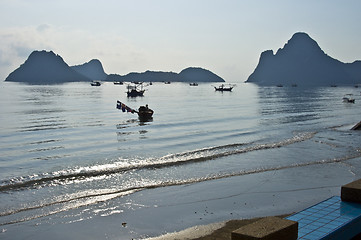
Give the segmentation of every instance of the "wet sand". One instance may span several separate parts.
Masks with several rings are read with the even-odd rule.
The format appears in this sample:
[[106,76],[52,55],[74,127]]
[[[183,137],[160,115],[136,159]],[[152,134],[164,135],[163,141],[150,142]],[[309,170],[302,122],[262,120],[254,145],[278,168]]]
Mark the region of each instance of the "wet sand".
[[[332,178],[324,178],[324,174],[307,174],[322,169],[314,166],[310,167],[304,167],[296,171],[287,169],[277,172],[263,173],[256,176],[245,176],[188,186],[178,188],[177,198],[173,196],[166,199],[176,202],[171,208],[165,208],[158,205],[157,211],[165,211],[158,216],[163,216],[165,212],[171,212],[182,220],[176,228],[179,230],[168,231],[164,234],[157,237],[151,237],[146,239],[150,240],[191,239],[207,240],[222,239],[230,239],[231,232],[262,217],[271,216],[281,216],[283,217],[311,206],[332,196],[340,194],[341,186],[354,180],[354,176],[346,169],[340,170],[345,166],[336,164],[328,169],[337,168],[340,173]],[[195,197],[189,193],[193,193],[197,192],[200,200],[186,203],[189,197]],[[211,193],[211,188],[218,189]],[[192,214],[184,215],[187,211]],[[298,176],[297,182],[293,179]],[[243,182],[246,178],[250,178]]]
[[[189,240],[231,240],[231,232],[245,225],[246,225],[254,222],[262,218],[253,218],[251,219],[235,220],[231,220],[226,222],[194,227],[175,233],[163,235],[163,236],[147,239],[150,240],[169,240],[173,239],[184,240],[188,239]],[[286,214],[285,215],[281,215],[278,217],[285,217],[290,214]]]
[[180,239],[230,239],[230,232],[244,225],[256,220],[260,217],[285,215],[302,210],[335,195],[339,195],[341,186],[355,180],[355,175],[350,172],[347,164],[330,164],[327,168],[323,166],[311,166],[260,173],[192,184],[145,190],[129,195],[111,200],[111,206],[119,206],[123,211],[106,216],[94,213],[108,207],[109,202],[99,203],[98,208],[93,205],[86,207],[73,209],[52,215],[47,218],[34,219],[18,224],[7,225],[2,227],[4,232],[0,234],[0,238],[5,239],[76,239],[115,239],[146,239],[157,240]]

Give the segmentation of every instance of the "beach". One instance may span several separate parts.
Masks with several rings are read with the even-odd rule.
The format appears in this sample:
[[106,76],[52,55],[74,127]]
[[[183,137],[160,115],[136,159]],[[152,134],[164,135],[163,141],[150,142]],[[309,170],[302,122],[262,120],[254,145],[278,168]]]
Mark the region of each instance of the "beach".
[[[157,83],[152,85],[142,98],[126,98],[126,86],[105,83],[96,88],[84,83],[75,83],[47,86],[12,84],[3,83],[0,96],[3,112],[0,122],[0,145],[2,156],[0,163],[0,239],[87,239],[136,239],[169,238],[188,239],[200,237],[221,228],[227,222],[232,224],[241,220],[288,214],[299,211],[340,193],[340,187],[361,177],[360,132],[350,130],[359,120],[358,96],[354,105],[342,103],[343,94],[356,89],[348,87],[322,87],[313,89],[297,87],[261,87],[251,84],[238,84],[232,92],[224,93],[215,92],[211,84],[200,84],[196,88],[182,83],[163,84]],[[153,120],[146,122],[140,121],[136,115],[116,110],[117,100],[133,108],[148,104],[154,111]]]
[[[270,173],[262,176],[258,176],[259,179],[252,179],[255,184],[246,188],[240,187],[236,177],[231,184],[238,187],[227,187],[220,183],[213,184],[218,193],[212,193],[212,197],[194,202],[188,202],[182,204],[187,207],[179,210],[180,204],[171,209],[163,209],[168,213],[172,212],[175,219],[168,221],[180,223],[177,228],[182,230],[181,225],[189,229],[176,233],[168,234],[149,239],[155,240],[166,239],[214,239],[215,234],[229,234],[229,229],[235,229],[259,217],[285,215],[302,210],[328,198],[335,195],[339,195],[341,186],[337,183],[353,181],[353,176],[345,170],[344,175],[327,182],[320,182],[315,179],[309,180],[306,175],[304,181],[297,184],[285,181],[282,187],[274,188],[273,184],[281,185],[277,176],[285,174],[283,173]],[[190,212],[188,216],[179,215],[183,212]],[[156,217],[162,220],[162,214]],[[219,233],[212,233],[217,230]],[[204,226],[203,223],[210,224]],[[311,169],[305,169],[306,172]],[[237,188],[238,192],[234,192]]]
[[[208,239],[200,237],[206,236],[223,227],[229,220],[230,229],[240,226],[244,219],[289,214],[303,209],[335,195],[339,195],[341,186],[354,180],[354,176],[346,166],[360,160],[360,158],[352,161],[339,164],[333,164],[332,168],[337,168],[339,175],[326,178],[327,172],[323,172],[319,166],[307,167],[298,171],[287,169],[205,182],[181,186],[174,186],[142,191],[129,195],[98,204],[99,214],[95,214],[91,210],[94,206],[88,206],[72,209],[49,217],[46,221],[39,219],[30,220],[25,223],[6,225],[6,231],[0,234],[6,239],[65,239],[150,239],[154,240],[167,239]],[[118,212],[114,209],[112,215],[106,210],[108,205],[121,205],[123,210]],[[300,174],[300,178],[288,182],[289,174]],[[16,231],[21,225],[23,230],[20,232]],[[319,174],[315,174],[318,170]]]

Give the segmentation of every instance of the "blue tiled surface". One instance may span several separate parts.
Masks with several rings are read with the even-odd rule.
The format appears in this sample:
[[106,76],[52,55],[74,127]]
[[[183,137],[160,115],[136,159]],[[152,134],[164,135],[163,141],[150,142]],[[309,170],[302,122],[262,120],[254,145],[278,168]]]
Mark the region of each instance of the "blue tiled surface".
[[[324,239],[333,238],[328,236],[332,233],[337,233],[337,230],[346,226],[361,229],[361,226],[357,225],[355,227],[355,223],[361,222],[361,204],[357,204],[348,202],[342,202],[340,196],[335,196],[328,199],[302,211],[288,217],[285,219],[287,219],[299,222],[298,231],[298,239],[307,240]],[[347,235],[347,231],[343,231],[342,234]],[[344,237],[347,239],[347,236]],[[350,233],[353,231],[349,231]]]

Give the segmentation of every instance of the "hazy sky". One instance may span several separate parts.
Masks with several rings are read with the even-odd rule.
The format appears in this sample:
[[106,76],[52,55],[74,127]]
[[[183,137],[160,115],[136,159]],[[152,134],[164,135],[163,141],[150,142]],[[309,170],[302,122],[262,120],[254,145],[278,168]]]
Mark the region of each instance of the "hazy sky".
[[23,63],[33,50],[51,50],[60,55],[71,66],[85,63],[95,58],[101,61],[106,73],[126,74],[130,72],[142,72],[147,70],[179,72],[183,69],[192,66],[208,69],[230,82],[244,82],[256,67],[261,53],[266,50],[282,48],[295,32],[306,32],[315,40],[328,55],[344,62],[351,62],[361,59],[361,0],[304,0],[300,1],[286,0],[111,0],[98,1],[92,0],[0,0],[0,80],[4,80],[9,74]]

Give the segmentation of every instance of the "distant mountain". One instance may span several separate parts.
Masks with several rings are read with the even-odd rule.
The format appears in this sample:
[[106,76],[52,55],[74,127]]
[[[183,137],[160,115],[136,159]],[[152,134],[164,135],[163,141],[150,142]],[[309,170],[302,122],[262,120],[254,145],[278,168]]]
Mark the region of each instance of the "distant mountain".
[[256,68],[246,82],[251,82],[263,85],[279,85],[277,84],[288,85],[294,84],[303,85],[344,85],[361,83],[361,61],[356,61],[352,63],[344,63],[329,56],[321,49],[315,40],[305,33],[299,32],[294,34],[290,40],[280,49],[274,55],[272,50],[265,51],[261,54],[259,62]]
[[123,76],[115,74],[109,74],[107,80],[110,81],[117,81],[132,82],[136,81],[143,82],[163,82],[167,81],[176,82],[225,82],[225,80],[208,70],[201,68],[197,68],[191,67],[181,71],[179,74],[172,72],[151,71],[147,71],[142,73],[137,73],[133,72]]
[[106,80],[108,76],[104,71],[103,67],[100,61],[96,59],[94,59],[90,61],[81,65],[72,66],[71,68],[81,74],[93,80]]
[[105,81],[122,81],[131,82],[135,81],[144,82],[161,82],[165,81],[180,82],[224,82],[224,80],[215,74],[208,70],[200,68],[189,68],[185,69],[179,73],[155,71],[148,71],[141,73],[130,73],[126,75],[111,74],[107,75],[104,71],[102,64],[99,60],[95,59],[81,65],[69,67],[59,55],[55,55],[53,51],[33,51],[26,61],[16,70],[9,74],[5,81],[21,82],[25,82],[33,84],[51,84],[67,82],[73,82],[98,80]]
[[21,66],[11,73],[8,76],[5,81],[21,82],[25,82],[33,84],[51,84],[67,82],[82,81],[91,81],[90,79],[83,75],[70,68],[59,55],[55,55],[51,50],[50,52],[44,51],[33,51],[29,56],[27,60]]
[[114,81],[133,82],[137,81],[140,82],[154,82],[173,81],[177,81],[179,80],[178,75],[177,73],[171,72],[152,71],[148,71],[141,73],[133,72],[126,75],[122,75],[112,74],[108,76],[107,80],[110,81]]
[[179,77],[180,81],[189,82],[225,82],[224,79],[223,79],[210,71],[205,69],[199,68],[190,67],[183,70],[179,73]]

